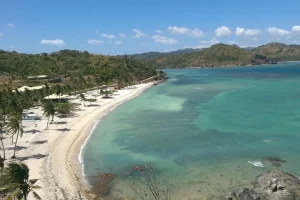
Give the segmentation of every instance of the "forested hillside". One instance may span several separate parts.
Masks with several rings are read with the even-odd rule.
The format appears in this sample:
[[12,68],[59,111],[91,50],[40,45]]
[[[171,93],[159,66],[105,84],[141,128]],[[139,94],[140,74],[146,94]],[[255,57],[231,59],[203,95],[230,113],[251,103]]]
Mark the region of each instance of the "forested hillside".
[[128,57],[107,56],[91,54],[86,51],[83,52],[71,50],[61,50],[61,51],[48,54],[44,53],[40,54],[23,54],[15,52],[0,51],[0,74],[7,74],[25,78],[30,75],[39,75],[43,74],[52,76],[56,76],[58,75],[67,77],[72,76],[81,76],[94,75],[103,69],[110,69],[114,76],[129,76],[135,80],[141,80],[157,74],[154,68],[150,66],[135,60]]
[[196,51],[190,52],[186,52],[175,54],[170,54],[166,53],[158,57],[149,57],[142,59],[145,62],[151,64],[157,68],[172,68],[195,67],[203,67],[226,66],[255,65],[276,63],[280,61],[291,61],[300,60],[300,45],[288,45],[277,43],[271,43],[269,44],[255,48],[241,48],[235,45],[231,45],[219,44],[214,45],[209,48],[203,49]]

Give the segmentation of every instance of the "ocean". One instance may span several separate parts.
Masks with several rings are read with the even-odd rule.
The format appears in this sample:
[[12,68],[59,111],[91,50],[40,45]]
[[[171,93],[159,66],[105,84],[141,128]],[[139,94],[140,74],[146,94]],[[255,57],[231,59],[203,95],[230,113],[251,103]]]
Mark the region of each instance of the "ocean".
[[[186,69],[169,69],[165,71],[170,79],[165,83],[152,87],[139,96],[118,107],[98,123],[82,152],[82,158],[84,165],[84,173],[86,180],[93,184],[96,177],[103,173],[111,173],[117,175],[111,187],[110,195],[127,199],[141,199],[131,186],[138,182],[138,192],[151,200],[151,193],[140,182],[140,173],[133,170],[133,166],[142,166],[149,163],[153,169],[162,193],[168,192],[172,199],[214,199],[220,195],[225,195],[238,188],[250,186],[255,177],[265,171],[277,168],[293,174],[300,178],[300,161],[299,157],[300,149],[300,63],[285,63],[284,64],[246,67],[224,68]],[[277,162],[278,158],[285,162]]]

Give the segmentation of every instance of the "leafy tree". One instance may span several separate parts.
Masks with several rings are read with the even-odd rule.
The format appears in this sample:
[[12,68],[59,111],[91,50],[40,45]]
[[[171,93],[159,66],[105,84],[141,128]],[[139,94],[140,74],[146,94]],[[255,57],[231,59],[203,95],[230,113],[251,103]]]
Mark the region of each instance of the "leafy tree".
[[65,103],[56,103],[54,104],[55,110],[56,111],[58,115],[65,115],[70,114],[70,113],[74,108],[74,104],[67,102],[63,102]]
[[0,192],[5,192],[7,195],[7,199],[14,199],[23,200],[21,199],[27,200],[29,193],[32,193],[35,198],[39,200],[42,198],[33,190],[39,189],[41,188],[40,186],[36,186],[35,183],[39,180],[35,179],[29,180],[29,169],[25,164],[21,163],[17,163],[13,162],[14,163],[9,163],[7,167],[5,168],[1,177],[0,184]]

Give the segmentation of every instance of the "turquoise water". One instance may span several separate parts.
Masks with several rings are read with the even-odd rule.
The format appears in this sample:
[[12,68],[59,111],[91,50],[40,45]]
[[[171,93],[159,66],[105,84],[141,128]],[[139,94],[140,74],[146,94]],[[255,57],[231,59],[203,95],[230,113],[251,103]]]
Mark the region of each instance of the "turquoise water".
[[[232,189],[249,185],[258,174],[276,167],[261,159],[268,156],[275,156],[287,161],[279,168],[299,176],[300,162],[299,156],[300,150],[300,62],[269,66],[228,68],[166,70],[170,80],[166,83],[150,88],[141,95],[117,108],[98,125],[83,151],[84,169],[85,176],[89,180],[101,173],[113,173],[118,175],[111,193],[134,200],[132,191],[129,185],[131,167],[135,165],[150,162],[157,173],[159,179],[169,182],[173,199],[211,199],[220,194],[226,194]],[[255,166],[249,162],[260,162],[264,167]]]

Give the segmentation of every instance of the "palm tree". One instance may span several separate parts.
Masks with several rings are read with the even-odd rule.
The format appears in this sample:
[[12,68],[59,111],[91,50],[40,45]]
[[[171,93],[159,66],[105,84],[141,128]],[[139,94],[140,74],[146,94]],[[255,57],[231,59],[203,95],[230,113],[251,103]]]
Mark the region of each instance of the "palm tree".
[[3,141],[4,140],[3,131],[3,125],[4,124],[0,123],[0,140],[2,148],[3,154],[3,159],[5,160],[6,159],[5,148]]
[[46,96],[50,95],[51,91],[50,93],[50,86],[46,83],[45,82],[45,86],[43,90],[44,90],[44,95]]
[[46,101],[42,104],[42,110],[44,111],[44,115],[49,118],[48,119],[46,130],[48,128],[50,117],[52,117],[52,121],[53,123],[55,113],[56,111],[54,106],[52,102],[48,100]]
[[[5,158],[2,158],[0,155],[0,166],[1,174],[2,176],[2,173],[4,169],[4,164]],[[1,176],[0,176],[0,177],[1,177]]]
[[39,179],[35,179],[29,180],[29,169],[25,164],[21,163],[17,163],[13,162],[14,163],[9,163],[7,167],[4,169],[3,174],[1,177],[0,188],[0,192],[4,192],[8,194],[7,199],[16,199],[20,200],[22,199],[27,200],[29,193],[32,193],[35,198],[39,200],[41,200],[41,197],[33,190],[38,189],[42,187],[34,185],[38,180]]
[[[7,127],[7,131],[11,133],[12,137],[16,134],[17,134],[17,139],[16,137],[14,148],[14,152],[12,158],[16,158],[15,157],[16,148],[19,137],[19,136],[22,137],[23,135],[23,129],[20,121],[22,120],[17,116],[13,116],[13,118],[12,116],[6,126]],[[13,138],[12,141],[13,143]]]
[[85,100],[85,96],[82,92],[80,95],[81,101],[85,102],[84,103],[84,107],[85,106],[86,98]]
[[2,116],[1,116],[3,120],[3,123],[5,123],[6,116],[7,112],[7,102],[5,96],[6,98],[5,94],[7,93],[3,92],[0,92],[0,111]]
[[61,86],[62,85],[59,84],[55,85],[55,89],[54,87],[55,93],[59,98],[60,100],[60,96],[61,96],[63,91]]

